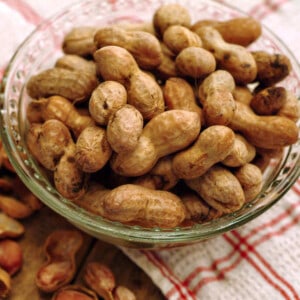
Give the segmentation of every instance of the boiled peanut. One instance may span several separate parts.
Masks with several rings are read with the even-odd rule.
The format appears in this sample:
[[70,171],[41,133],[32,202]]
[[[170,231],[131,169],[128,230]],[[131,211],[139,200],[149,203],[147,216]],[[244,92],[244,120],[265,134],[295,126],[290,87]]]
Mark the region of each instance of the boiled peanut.
[[93,213],[98,214],[110,220],[130,224],[135,224],[147,227],[155,227],[170,228],[178,226],[185,219],[185,209],[180,199],[174,194],[167,191],[153,190],[132,184],[125,184],[110,190],[104,189],[103,187],[99,186],[90,189],[81,200],[77,200],[76,203],[80,206]]
[[126,90],[123,85],[115,81],[111,81],[107,80],[107,81],[100,83],[96,89],[93,92],[89,101],[89,111],[92,117],[98,124],[103,125],[107,125],[110,116],[117,110],[123,106],[127,103],[127,94]]
[[232,150],[234,145],[235,136],[233,131],[226,126],[219,125],[215,125],[207,128],[201,132],[198,138],[192,146],[175,154],[172,164],[173,171],[178,178],[189,179],[196,178],[202,175],[210,169],[213,165],[227,157]]
[[[135,107],[127,104],[121,108],[114,113],[109,120],[106,131],[108,141],[114,151],[118,153],[132,151],[137,146],[139,137],[142,133],[143,128],[144,124],[142,115]],[[130,122],[127,121],[130,120]]]
[[193,179],[185,180],[188,186],[193,190],[205,201],[212,207],[219,211],[223,213],[228,213],[233,212],[241,208],[245,202],[245,198],[243,190],[241,185],[237,178],[227,169],[219,165],[214,165],[203,175],[199,177]]
[[121,153],[112,156],[110,163],[112,169],[118,174],[128,176],[139,176],[147,173],[155,165],[159,158],[168,155],[186,147],[196,139],[200,130],[200,120],[197,113],[180,110],[169,110],[158,115],[149,121],[144,128],[139,140],[137,147],[131,152]]
[[242,46],[225,42],[220,33],[214,28],[209,26],[201,27],[196,31],[201,38],[204,48],[212,52],[217,62],[220,69],[227,70],[234,78],[237,84],[246,84],[254,81],[257,75],[257,68],[255,59],[252,55],[247,49]]
[[83,130],[79,136],[76,142],[75,157],[76,162],[79,168],[84,172],[88,173],[92,173],[98,171],[103,168],[110,158],[112,153],[111,147],[107,139],[107,135],[105,129],[98,126],[89,126]]
[[46,70],[42,71],[36,75],[32,75],[27,84],[27,91],[30,97],[37,99],[39,98],[52,96],[55,95],[59,95],[68,99],[73,102],[81,101],[88,99],[94,89],[98,84],[96,77],[87,73],[76,70],[71,70],[60,68],[51,68]]
[[51,300],[98,300],[98,298],[95,292],[86,288],[86,287],[79,285],[68,285],[61,288],[53,294]]
[[279,116],[259,116],[254,113],[248,106],[240,102],[236,102],[236,108],[235,112],[234,117],[231,122],[228,126],[234,130],[236,130],[243,134],[248,141],[255,146],[268,149],[274,149],[284,147],[290,145],[294,143],[298,140],[298,132],[299,130],[294,122],[289,119],[285,117]]
[[159,65],[162,61],[162,52],[159,41],[154,35],[144,31],[128,31],[118,27],[114,26],[100,28],[95,34],[94,39],[95,44],[98,49],[103,47],[112,45],[117,46],[124,48],[130,52],[133,56],[140,67],[144,69],[152,69]]
[[191,30],[197,32],[197,29],[204,26],[211,26],[217,30],[222,36],[225,41],[229,43],[236,44],[246,47],[248,46],[256,40],[261,36],[262,30],[260,22],[251,17],[238,17],[227,20],[223,21],[209,20],[202,20],[198,21],[192,25]]

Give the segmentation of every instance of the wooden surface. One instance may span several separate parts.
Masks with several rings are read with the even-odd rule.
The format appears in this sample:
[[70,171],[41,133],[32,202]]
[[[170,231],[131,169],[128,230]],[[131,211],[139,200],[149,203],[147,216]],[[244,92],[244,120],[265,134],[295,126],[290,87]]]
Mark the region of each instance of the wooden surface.
[[[26,229],[24,236],[18,240],[23,250],[23,256],[24,260],[22,270],[12,278],[12,291],[9,300],[51,300],[51,294],[46,294],[39,291],[35,284],[35,274],[44,261],[45,257],[42,248],[44,242],[48,234],[57,229],[75,228],[48,208],[44,207],[43,209],[28,219],[22,221]],[[146,299],[157,300],[165,299],[158,288],[154,285],[151,279],[147,275],[116,247],[91,237],[83,233],[84,237],[84,242],[77,258],[78,271],[74,279],[71,283],[83,283],[82,276],[85,265],[88,261],[97,261],[108,265],[112,270],[115,276],[117,284],[126,286],[136,293],[137,298],[142,300]]]

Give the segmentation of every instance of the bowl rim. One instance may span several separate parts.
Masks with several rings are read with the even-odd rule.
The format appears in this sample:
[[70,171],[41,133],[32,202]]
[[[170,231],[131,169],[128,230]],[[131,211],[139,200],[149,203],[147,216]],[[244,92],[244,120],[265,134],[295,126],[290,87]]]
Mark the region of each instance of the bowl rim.
[[[219,221],[228,218],[227,215],[214,221],[216,227],[212,230],[204,224],[197,224],[196,226],[185,228],[180,227],[167,230],[156,228],[149,229],[138,226],[125,225],[118,222],[113,222],[88,212],[82,209],[78,209],[77,205],[70,203],[60,195],[56,198],[51,191],[47,190],[36,178],[31,178],[14,157],[14,153],[18,153],[16,150],[17,145],[14,139],[10,136],[7,125],[8,116],[2,108],[5,101],[7,82],[10,76],[10,71],[21,51],[35,34],[43,27],[57,19],[67,10],[72,6],[73,10],[94,1],[89,0],[84,2],[78,0],[78,3],[67,6],[45,20],[30,33],[19,46],[10,60],[4,73],[2,81],[0,84],[0,100],[1,104],[0,123],[0,137],[3,142],[4,148],[8,155],[9,159],[16,171],[18,175],[24,183],[40,200],[57,213],[65,218],[71,223],[80,224],[83,230],[91,233],[96,232],[98,234],[128,241],[148,244],[153,243],[156,245],[168,243],[172,244],[204,240],[236,228],[250,221],[263,213],[280,200],[296,181],[300,175],[300,157],[294,172],[279,194],[274,195],[267,204],[261,206],[245,215],[237,216],[229,222],[223,223]],[[267,32],[288,54],[292,58],[293,70],[300,75],[300,66],[293,54],[280,38],[269,29],[266,25],[262,24],[263,30]],[[210,3],[215,6],[232,10],[242,16],[250,16],[232,5],[217,2],[216,0],[207,1],[201,0],[203,2]],[[278,172],[274,178],[275,180],[278,176]]]

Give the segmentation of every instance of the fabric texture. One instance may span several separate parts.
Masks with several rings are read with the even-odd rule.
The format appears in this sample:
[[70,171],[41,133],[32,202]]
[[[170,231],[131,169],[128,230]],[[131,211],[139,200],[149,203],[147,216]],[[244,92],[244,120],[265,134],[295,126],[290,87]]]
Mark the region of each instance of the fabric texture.
[[[240,300],[269,299],[275,300],[288,299],[300,299],[300,178],[297,182],[280,201],[264,214],[239,228],[208,241],[178,248],[153,251],[126,249],[121,248],[127,255],[151,277],[154,282],[162,291],[166,298],[171,300],[188,299]],[[75,1],[71,0],[60,1],[56,0],[47,1],[29,0],[0,0],[0,33],[2,46],[0,48],[0,80],[10,57],[24,39],[41,21]],[[238,0],[234,1],[220,0],[222,2],[230,4],[258,19],[282,39],[287,45],[298,60],[300,60],[299,18],[300,12],[300,0],[256,0],[250,1]]]

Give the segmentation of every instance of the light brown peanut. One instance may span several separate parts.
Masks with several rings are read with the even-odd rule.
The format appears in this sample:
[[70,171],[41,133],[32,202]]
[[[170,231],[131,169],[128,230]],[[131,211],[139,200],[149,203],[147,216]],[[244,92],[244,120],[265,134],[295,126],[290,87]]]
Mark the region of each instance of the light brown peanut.
[[237,84],[246,84],[254,81],[257,75],[257,68],[255,59],[252,55],[245,47],[238,45],[225,42],[221,35],[217,30],[212,27],[208,26],[198,28],[197,33],[201,38],[204,48],[212,52],[217,62],[219,68],[226,70],[232,75],[235,80]]
[[241,185],[237,178],[227,169],[219,165],[214,165],[203,175],[194,179],[186,180],[185,181],[189,187],[193,190],[205,201],[212,207],[219,211],[223,213],[228,213],[233,212],[241,208],[245,202],[245,198],[243,190]]
[[166,3],[168,4],[163,4],[154,12],[153,19],[154,28],[160,36],[162,36],[164,32],[169,26],[174,25],[181,25],[187,27],[191,26],[191,17],[189,12],[188,9],[181,5],[176,3]]
[[178,178],[189,179],[196,178],[202,175],[210,169],[215,164],[221,161],[226,157],[227,157],[232,150],[234,145],[235,136],[233,131],[228,127],[220,125],[215,125],[207,128],[201,132],[198,138],[192,146],[175,154],[173,160],[172,165],[173,171]]
[[238,17],[230,19],[224,21],[210,20],[200,20],[192,25],[191,30],[197,32],[197,29],[204,26],[211,26],[217,30],[222,36],[225,41],[229,43],[236,44],[246,47],[248,46],[260,37],[262,32],[261,24],[255,19],[251,17]]
[[84,172],[89,173],[93,173],[98,171],[103,168],[110,158],[112,153],[111,147],[107,139],[107,134],[105,129],[101,127],[97,126],[89,126],[82,131],[78,138],[76,142],[75,157],[76,162],[79,168]]
[[236,176],[240,183],[243,189],[245,197],[245,202],[248,202],[254,199],[260,192],[262,188],[263,179],[261,170],[255,165],[250,163],[247,163],[236,170],[234,171],[234,175]]
[[81,27],[76,27],[71,30],[64,38],[62,48],[65,53],[70,54],[74,54],[82,56],[91,56],[96,49],[95,45],[94,44],[94,35],[97,30],[97,28],[89,26],[83,26]]
[[199,36],[198,35],[187,28],[183,26],[179,25],[172,25],[167,28],[164,32],[163,37],[163,41],[168,48],[176,55],[178,54],[184,49],[188,47],[202,47],[202,42]]
[[158,66],[162,61],[162,52],[159,41],[154,35],[144,31],[130,31],[114,26],[100,28],[95,34],[94,39],[95,44],[98,49],[103,47],[112,45],[121,47],[127,50],[132,54],[136,61],[139,66],[144,69],[152,69]]
[[3,212],[0,212],[0,238],[16,238],[22,236],[25,231],[23,224],[11,217],[10,217]]
[[167,191],[153,190],[140,186],[132,184],[125,184],[110,190],[108,190],[100,186],[96,186],[88,191],[81,200],[76,200],[76,203],[80,206],[91,212],[102,216],[110,220],[130,224],[135,224],[147,227],[151,227],[172,228],[177,226],[185,219],[185,209],[180,199],[174,194]]
[[216,71],[207,76],[204,80],[199,87],[199,98],[201,103],[203,107],[203,112],[205,120],[205,124],[210,125],[228,125],[234,116],[234,113],[236,108],[236,104],[234,99],[232,93],[235,87],[234,80],[230,73],[224,70],[216,70]]
[[228,126],[234,130],[238,131],[252,144],[257,147],[269,149],[274,149],[284,147],[290,145],[294,143],[298,140],[298,129],[294,122],[289,119],[285,117],[279,116],[259,116],[254,113],[248,106],[242,103],[236,102],[236,108],[235,112],[234,117],[231,122]]
[[175,63],[178,70],[181,75],[188,76],[194,78],[200,78],[205,76],[215,71],[216,67],[216,61],[214,57],[210,52],[203,48],[190,46],[190,47],[185,48],[176,56]]
[[108,141],[114,151],[118,153],[122,152],[126,152],[134,150],[138,144],[138,140],[142,132],[144,124],[142,115],[135,107],[127,104],[121,108],[116,111],[111,117],[108,122],[106,132]]
[[171,110],[160,114],[149,121],[144,128],[139,140],[137,147],[131,152],[121,153],[112,156],[110,167],[118,174],[126,176],[138,176],[143,175],[150,171],[161,157],[168,155],[184,148],[191,144],[198,136],[200,129],[200,120],[197,113],[180,110]]
[[253,160],[256,154],[256,148],[251,144],[241,135],[237,133],[236,132],[232,150],[225,159],[221,161],[223,165],[225,165],[229,167],[238,167],[250,162]]
[[[47,120],[54,119],[58,120],[62,122],[69,128],[70,128],[76,137],[81,133],[84,128],[91,126],[95,124],[94,120],[89,116],[81,115],[74,105],[67,99],[61,96],[52,96],[48,98],[44,98],[37,100],[32,100],[29,104],[27,110],[27,118],[31,123],[35,123],[37,121],[40,123]],[[39,116],[40,120],[36,119],[36,114],[40,115]]]
[[92,117],[98,124],[103,125],[107,125],[109,119],[112,114],[127,103],[127,94],[126,90],[123,85],[115,81],[108,80],[99,84],[97,88],[93,91],[89,101],[89,111]]
[[95,292],[91,290],[90,290],[85,287],[81,285],[74,284],[72,285],[67,285],[61,288],[53,294],[51,300],[98,300],[98,298]]
[[94,55],[98,70],[104,80],[115,80],[125,85],[128,93],[128,103],[136,107],[141,113],[145,119],[150,119],[156,115],[164,111],[164,102],[162,92],[160,87],[153,77],[140,70],[134,58],[126,49],[116,46],[105,46],[95,52]]
[[88,99],[94,89],[98,84],[96,77],[87,73],[76,70],[70,70],[62,68],[52,68],[42,71],[35,75],[31,76],[27,84],[27,91],[30,97],[35,98],[35,99],[57,95],[64,97],[73,102],[82,101]]

